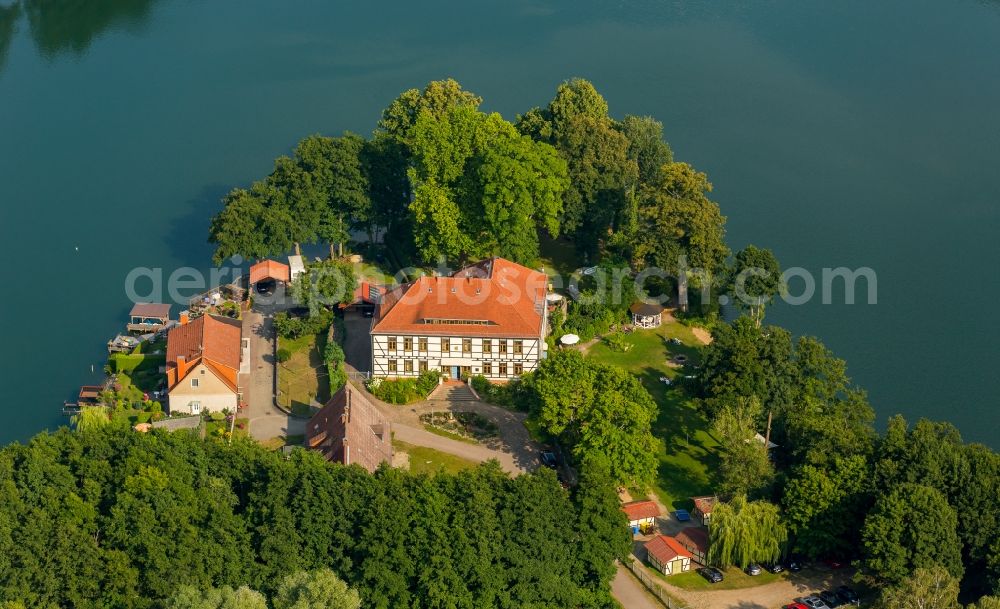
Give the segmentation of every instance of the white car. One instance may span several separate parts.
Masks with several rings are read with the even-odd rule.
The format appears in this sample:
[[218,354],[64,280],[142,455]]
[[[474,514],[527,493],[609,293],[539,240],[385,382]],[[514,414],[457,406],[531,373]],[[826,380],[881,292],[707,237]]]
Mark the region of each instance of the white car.
[[821,599],[818,596],[812,595],[797,600],[811,609],[830,609],[830,607]]

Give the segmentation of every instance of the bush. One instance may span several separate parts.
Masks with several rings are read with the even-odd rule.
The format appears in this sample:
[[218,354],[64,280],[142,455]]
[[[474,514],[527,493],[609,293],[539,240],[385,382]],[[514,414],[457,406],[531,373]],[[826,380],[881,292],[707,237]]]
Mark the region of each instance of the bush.
[[279,348],[276,352],[276,361],[279,363],[284,363],[290,360],[292,356],[292,352],[286,348]]
[[626,340],[624,334],[620,332],[614,332],[608,336],[605,340],[606,343],[611,350],[619,352],[627,352],[632,349],[634,345]]
[[438,384],[441,373],[435,371],[425,371],[416,378],[407,378],[391,380],[387,379],[372,379],[366,384],[370,392],[382,401],[394,404],[406,404],[425,399]]
[[294,317],[283,311],[275,314],[274,323],[276,331],[282,338],[293,339],[309,334],[318,334],[329,327],[333,319],[333,314],[322,309],[319,313],[305,317]]

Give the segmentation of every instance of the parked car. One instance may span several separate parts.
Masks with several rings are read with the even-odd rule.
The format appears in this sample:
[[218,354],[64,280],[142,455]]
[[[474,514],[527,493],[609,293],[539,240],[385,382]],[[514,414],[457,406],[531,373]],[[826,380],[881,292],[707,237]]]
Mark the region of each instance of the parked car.
[[552,469],[556,468],[558,464],[558,460],[554,452],[548,451],[542,451],[540,454],[540,459],[543,465]]
[[843,603],[837,593],[831,590],[825,590],[819,593],[819,597],[832,609],[841,606]]
[[836,569],[840,569],[844,567],[844,563],[837,559],[831,558],[827,558],[822,561],[828,568],[836,570]]
[[858,594],[851,588],[845,585],[841,585],[836,590],[837,595],[841,598],[844,604],[860,605],[860,600]]
[[780,573],[784,571],[784,565],[780,562],[775,562],[773,563],[768,563],[764,565],[767,570],[772,573]]
[[711,583],[720,583],[724,578],[722,572],[715,568],[711,567],[703,567],[696,570],[699,574]]
[[805,605],[810,609],[831,609],[822,599],[814,595],[810,595],[796,600]]
[[806,605],[796,602],[794,602],[784,606],[782,609],[809,609]]
[[755,563],[751,563],[743,570],[748,574],[746,575],[755,576],[762,574],[762,569],[759,565]]
[[804,559],[801,555],[791,555],[787,563],[788,570],[792,572],[797,572],[806,567],[806,563]]

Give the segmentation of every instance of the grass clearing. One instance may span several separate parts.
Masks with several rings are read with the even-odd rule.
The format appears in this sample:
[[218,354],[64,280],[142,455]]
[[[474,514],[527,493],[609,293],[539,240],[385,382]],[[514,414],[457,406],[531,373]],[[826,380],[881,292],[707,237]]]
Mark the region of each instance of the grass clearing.
[[[659,405],[659,415],[652,428],[653,435],[662,440],[657,479],[652,489],[669,509],[692,508],[690,497],[714,492],[711,472],[716,471],[719,461],[717,450],[719,445],[709,432],[710,421],[697,408],[682,386],[683,370],[667,364],[669,359],[679,354],[687,355],[689,363],[697,364],[700,354],[701,344],[688,326],[675,322],[668,322],[658,328],[651,330],[637,330],[623,336],[626,341],[634,346],[627,352],[613,351],[603,340],[595,344],[588,350],[588,356],[600,362],[623,367],[637,376]],[[662,375],[676,383],[669,386],[659,380]],[[668,341],[675,338],[683,344],[675,345]]]
[[280,338],[278,347],[288,350],[291,354],[290,360],[277,365],[278,371],[279,404],[298,416],[310,416],[313,412],[313,401],[323,404],[329,400],[329,378],[321,355],[326,343],[326,330],[317,335],[307,335],[292,339]]
[[467,436],[452,432],[437,426],[424,423],[423,426],[425,430],[436,435],[462,442],[473,444],[479,444],[476,440]]
[[776,582],[786,577],[786,573],[773,574],[765,570],[760,575],[750,576],[737,567],[730,567],[723,570],[724,578],[722,582],[712,584],[694,570],[671,576],[665,576],[661,573],[658,574],[667,582],[679,588],[686,590],[730,590],[756,587]]
[[412,473],[420,474],[424,473],[432,474],[442,471],[449,473],[456,473],[460,471],[476,467],[479,463],[430,448],[413,445],[399,440],[393,440],[394,451],[407,453],[409,457],[409,466]]

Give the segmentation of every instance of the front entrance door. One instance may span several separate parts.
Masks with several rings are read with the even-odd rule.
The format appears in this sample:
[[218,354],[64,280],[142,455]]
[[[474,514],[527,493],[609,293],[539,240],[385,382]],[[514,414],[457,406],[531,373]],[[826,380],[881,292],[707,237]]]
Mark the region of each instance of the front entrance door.
[[450,378],[456,380],[460,379],[460,367],[458,366],[451,366]]

